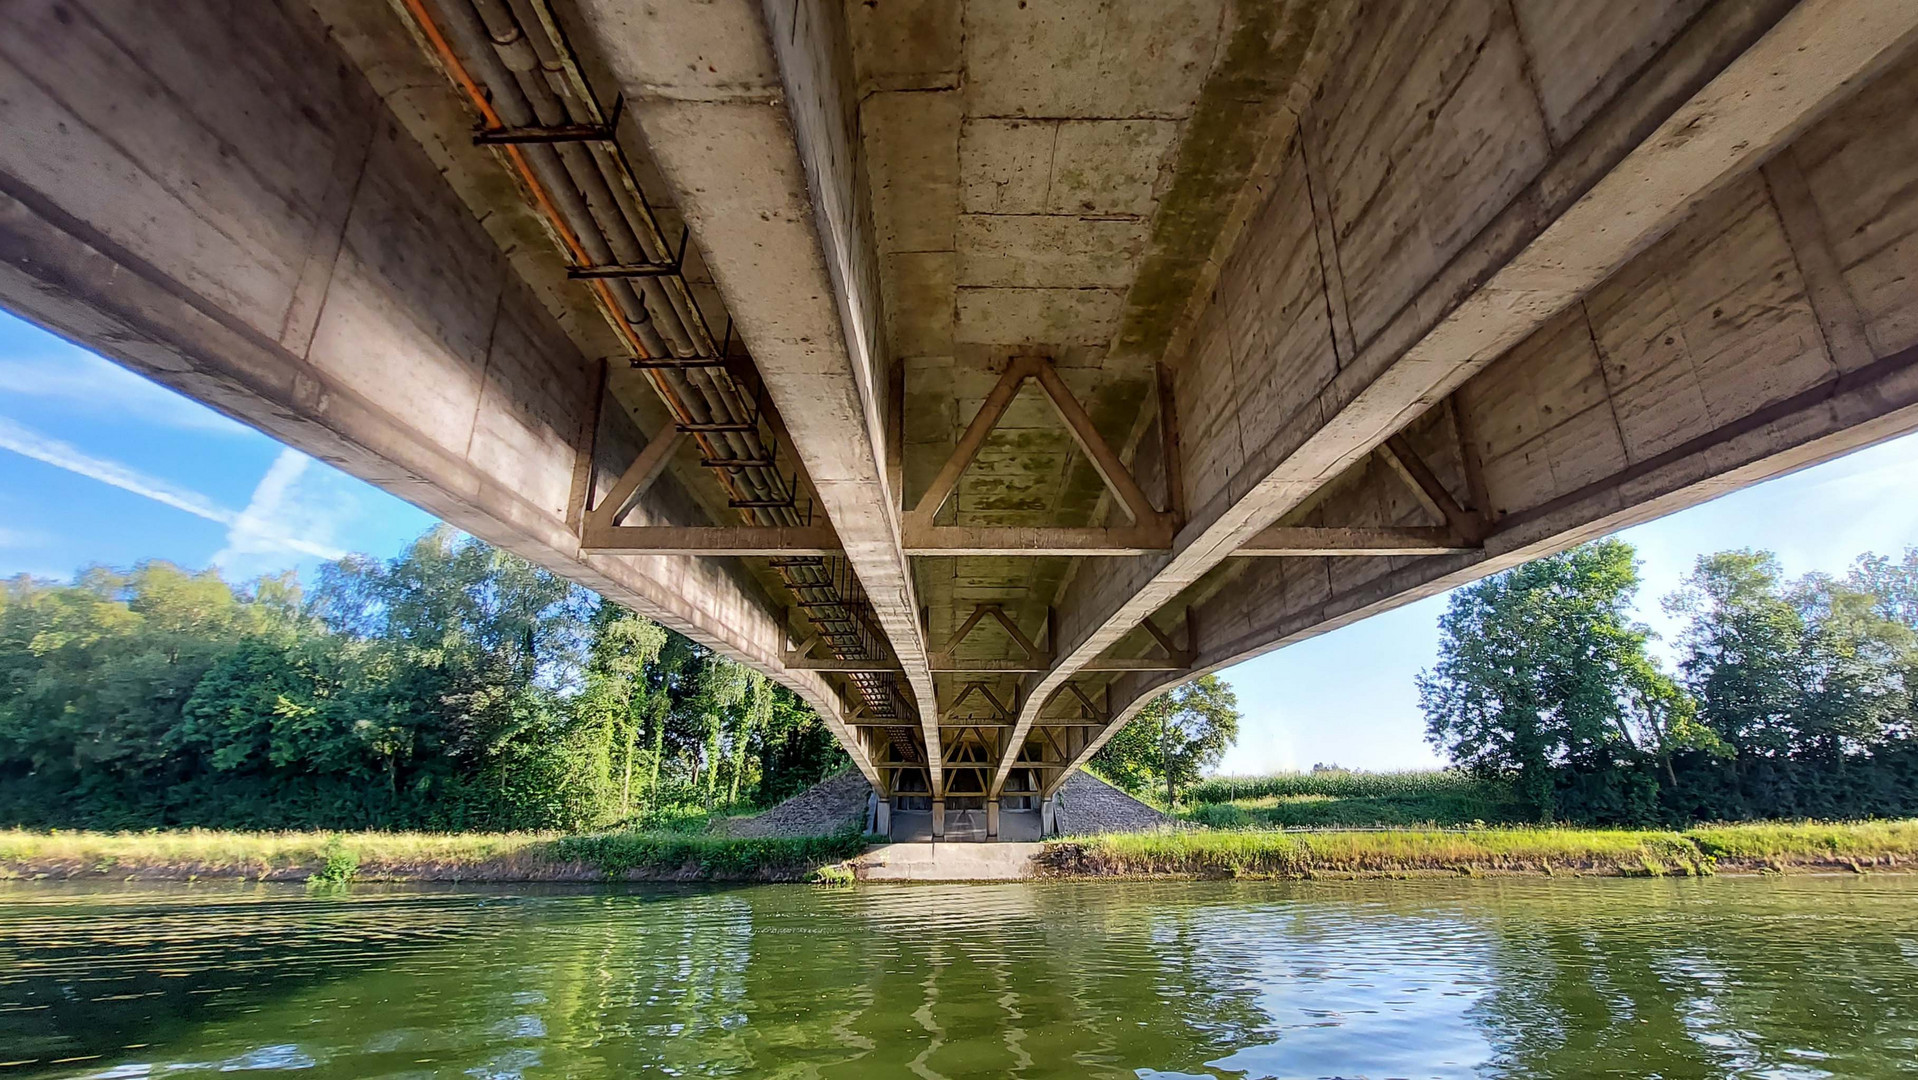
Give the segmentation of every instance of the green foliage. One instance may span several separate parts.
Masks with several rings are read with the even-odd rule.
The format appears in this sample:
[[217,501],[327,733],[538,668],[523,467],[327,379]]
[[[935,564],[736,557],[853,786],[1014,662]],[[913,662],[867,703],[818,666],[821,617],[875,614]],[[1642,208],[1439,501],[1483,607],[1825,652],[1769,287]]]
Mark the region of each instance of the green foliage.
[[1558,815],[1565,820],[1602,824],[1669,823],[1771,819],[1821,819],[1848,820],[1918,816],[1918,747],[1903,745],[1847,759],[1785,758],[1725,759],[1697,754],[1678,755],[1668,769],[1645,763],[1621,763],[1606,771],[1566,772],[1558,778]]
[[310,599],[289,576],[234,589],[213,573],[189,574],[162,562],[123,573],[93,567],[66,586],[17,578],[0,586],[0,823],[116,829],[188,826],[231,828],[587,829],[669,815],[691,803],[701,825],[710,812],[797,790],[841,767],[845,759],[818,718],[786,691],[509,553],[440,527],[387,562],[353,556],[322,568]]
[[1867,554],[1842,582],[1819,574],[1788,583],[1773,555],[1739,550],[1704,556],[1666,607],[1686,619],[1677,681],[1666,677],[1646,653],[1647,631],[1625,620],[1637,583],[1629,546],[1606,540],[1523,566],[1458,590],[1441,622],[1441,661],[1419,681],[1431,741],[1478,776],[1510,778],[1533,815],[1612,824],[1778,817],[1868,817],[1918,814],[1918,741],[1914,741],[1914,686],[1918,686],[1918,549],[1900,563]]
[[656,832],[620,832],[560,837],[551,852],[558,861],[583,863],[596,867],[611,878],[624,877],[633,872],[661,876],[690,876],[702,878],[734,878],[788,874],[802,877],[824,864],[841,862],[863,852],[868,841],[856,830],[823,837],[736,838]]
[[1631,547],[1610,539],[1540,559],[1456,591],[1442,617],[1439,666],[1418,678],[1430,741],[1458,763],[1484,775],[1513,775],[1520,798],[1537,818],[1549,818],[1553,805],[1553,769],[1603,769],[1619,758],[1645,753],[1661,756],[1709,740],[1694,721],[1692,703],[1650,660],[1645,647],[1650,632],[1627,618],[1639,582]]
[[1205,770],[1216,764],[1237,736],[1240,715],[1232,688],[1214,674],[1205,674],[1151,701],[1092,758],[1093,769],[1121,789],[1136,793],[1156,788],[1163,792],[1166,806],[1176,805],[1179,789],[1197,782]]
[[1256,777],[1212,777],[1193,786],[1186,794],[1193,807],[1181,816],[1193,822],[1219,828],[1239,828],[1452,825],[1475,823],[1517,823],[1527,818],[1509,783],[1456,770],[1372,773],[1316,768],[1313,772]]
[[1305,773],[1280,773],[1262,776],[1214,776],[1192,786],[1186,794],[1193,803],[1223,803],[1244,799],[1305,796],[1382,799],[1480,792],[1486,788],[1485,781],[1458,770],[1422,770],[1391,772],[1367,772],[1321,766]]
[[321,866],[310,875],[308,883],[329,884],[343,884],[351,880],[358,871],[360,861],[357,852],[347,848],[341,837],[336,835],[330,838],[322,853]]
[[1787,585],[1774,555],[1744,550],[1701,557],[1682,589],[1667,601],[1668,608],[1692,619],[1681,642],[1687,653],[1680,666],[1685,683],[1699,702],[1699,719],[1744,759],[1794,757],[1834,760],[1911,737],[1913,702],[1907,680],[1918,661],[1912,626],[1891,616],[1910,613],[1911,585],[1884,560],[1865,555],[1848,583],[1817,575]]
[[814,868],[839,863],[864,851],[868,840],[853,831],[826,837],[766,840],[631,832],[563,837],[545,833],[301,832],[230,832],[191,829],[125,833],[0,829],[0,878],[146,874],[151,876],[304,879],[316,887],[355,881],[446,880],[542,881],[575,876],[581,864],[603,874],[709,879],[806,878]]
[[857,878],[854,870],[842,864],[827,864],[815,868],[810,880],[816,884],[834,886],[850,886],[856,884]]

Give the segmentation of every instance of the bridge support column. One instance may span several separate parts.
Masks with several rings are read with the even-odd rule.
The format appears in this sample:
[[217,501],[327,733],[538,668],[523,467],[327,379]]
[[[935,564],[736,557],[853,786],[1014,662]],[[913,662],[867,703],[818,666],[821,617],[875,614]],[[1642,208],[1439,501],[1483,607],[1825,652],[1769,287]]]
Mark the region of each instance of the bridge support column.
[[1041,833],[1043,837],[1049,837],[1057,834],[1057,815],[1056,796],[1047,796],[1042,799],[1040,807]]
[[875,815],[874,833],[881,836],[890,837],[892,804],[890,798],[882,798],[877,801]]
[[931,826],[933,839],[942,839],[945,834],[945,802],[943,798],[934,798],[931,802]]
[[998,839],[1000,831],[1000,820],[1001,802],[998,798],[988,799],[986,806],[987,814],[987,835],[989,839]]

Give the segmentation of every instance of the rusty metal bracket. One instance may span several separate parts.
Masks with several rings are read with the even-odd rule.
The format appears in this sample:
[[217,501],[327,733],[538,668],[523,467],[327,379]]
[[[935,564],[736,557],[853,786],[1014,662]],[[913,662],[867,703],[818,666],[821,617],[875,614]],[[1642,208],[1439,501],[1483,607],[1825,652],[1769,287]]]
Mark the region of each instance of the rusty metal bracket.
[[483,126],[475,130],[473,144],[483,146],[498,145],[545,144],[588,142],[614,142],[624,100],[623,94],[616,98],[613,108],[604,123],[489,127]]
[[672,258],[666,261],[650,261],[578,266],[570,267],[567,271],[568,278],[576,280],[644,278],[683,276],[684,257],[689,244],[690,228],[682,225],[682,236]]

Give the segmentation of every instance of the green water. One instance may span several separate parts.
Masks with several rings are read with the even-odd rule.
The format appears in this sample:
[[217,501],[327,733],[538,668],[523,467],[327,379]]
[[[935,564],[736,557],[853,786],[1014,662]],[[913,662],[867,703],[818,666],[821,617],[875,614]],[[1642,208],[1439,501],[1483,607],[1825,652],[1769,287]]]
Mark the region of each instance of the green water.
[[1885,1077],[1918,1075],[1918,877],[1535,881],[1531,880],[1332,884],[1120,883],[831,888],[781,886],[685,891],[358,888],[330,894],[258,885],[109,886],[0,885],[0,1059],[4,1076],[168,1077],[295,1070],[312,1077],[1461,1077]]

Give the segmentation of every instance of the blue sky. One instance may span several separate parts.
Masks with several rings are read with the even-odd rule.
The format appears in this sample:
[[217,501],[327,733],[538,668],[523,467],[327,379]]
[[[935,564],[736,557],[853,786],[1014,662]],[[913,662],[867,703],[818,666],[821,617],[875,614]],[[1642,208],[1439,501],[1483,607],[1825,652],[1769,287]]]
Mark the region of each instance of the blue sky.
[[23,573],[64,580],[89,563],[125,567],[146,559],[165,559],[194,569],[217,564],[230,579],[246,580],[292,568],[308,574],[320,561],[354,550],[388,555],[432,525],[434,519],[405,503],[11,315],[0,313],[0,577]]
[[[307,576],[319,562],[351,550],[389,557],[435,521],[408,504],[0,311],[0,578],[20,573],[64,580],[89,563],[123,567],[148,559],[165,559],[194,569],[217,564],[229,579],[243,580],[292,568]],[[1228,772],[1259,772],[1329,763],[1372,769],[1432,767],[1441,763],[1424,742],[1413,677],[1435,660],[1441,595],[1247,662],[1224,673],[1238,693],[1245,719],[1238,742],[1221,767]],[[1918,542],[1918,437],[1914,435],[1760,485],[1625,532],[1643,560],[1639,614],[1669,641],[1675,628],[1657,601],[1675,588],[1699,554],[1739,547],[1772,549],[1794,576],[1813,569],[1841,572],[1864,550],[1895,554]]]

